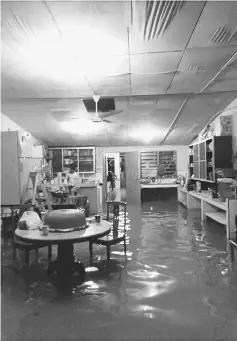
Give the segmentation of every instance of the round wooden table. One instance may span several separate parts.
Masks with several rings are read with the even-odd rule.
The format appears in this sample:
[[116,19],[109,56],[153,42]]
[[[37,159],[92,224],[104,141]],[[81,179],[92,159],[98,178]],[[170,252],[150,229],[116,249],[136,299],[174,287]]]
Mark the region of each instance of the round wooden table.
[[94,222],[89,224],[89,227],[79,231],[67,232],[52,232],[47,235],[43,235],[41,230],[22,230],[16,229],[15,233],[16,237],[20,239],[25,242],[29,242],[40,243],[45,242],[46,245],[58,245],[58,251],[57,260],[49,264],[48,270],[48,274],[52,274],[56,272],[58,279],[58,284],[63,287],[71,287],[73,279],[73,275],[76,274],[81,278],[80,282],[83,281],[85,273],[85,269],[82,263],[76,261],[74,253],[74,243],[79,243],[88,241],[102,237],[110,233],[111,228],[111,224],[107,221],[103,220],[99,223]]

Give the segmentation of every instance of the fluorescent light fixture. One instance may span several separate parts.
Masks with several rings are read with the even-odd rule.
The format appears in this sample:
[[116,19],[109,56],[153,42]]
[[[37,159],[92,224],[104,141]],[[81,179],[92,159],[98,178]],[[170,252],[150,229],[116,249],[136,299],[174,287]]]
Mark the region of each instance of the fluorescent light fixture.
[[96,127],[98,127],[98,125],[95,125],[92,121],[85,119],[82,118],[82,119],[67,121],[61,123],[61,127],[66,131],[69,133],[77,134],[82,135],[86,135],[95,131]]
[[152,127],[144,127],[144,128],[131,132],[130,136],[135,139],[140,140],[142,140],[147,143],[151,142],[154,138],[155,138],[159,135],[158,130]]

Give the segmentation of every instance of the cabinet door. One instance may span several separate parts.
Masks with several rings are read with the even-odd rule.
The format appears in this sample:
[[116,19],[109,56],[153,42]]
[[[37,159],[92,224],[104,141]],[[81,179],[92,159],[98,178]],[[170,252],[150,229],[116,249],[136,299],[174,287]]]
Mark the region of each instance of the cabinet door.
[[74,164],[78,169],[78,148],[63,148],[63,171],[69,170],[70,169],[70,165]]
[[93,147],[90,147],[86,148],[80,148],[78,149],[79,155],[79,173],[95,173],[95,148]]
[[2,159],[1,168],[1,205],[20,205],[20,181],[19,172],[22,170],[18,163],[22,161],[18,159],[18,150],[17,146],[18,142],[18,136],[17,132],[11,131],[7,132],[1,132],[1,161]]
[[199,164],[200,170],[200,179],[205,179],[203,180],[207,179],[206,168],[206,161],[200,161],[200,166]]
[[217,136],[213,139],[214,143],[214,152],[215,168],[228,168],[232,169],[232,136]]
[[195,146],[194,144],[193,151],[193,160],[195,161],[199,161],[199,146],[197,143]]
[[53,157],[52,160],[52,165],[53,173],[63,172],[62,171],[62,148],[54,148],[50,149],[49,147],[49,150],[52,150]]
[[203,142],[199,144],[199,160],[201,161],[205,161],[206,159],[206,147],[205,142]]
[[194,174],[194,178],[200,179],[198,178],[200,178],[199,163],[198,161],[194,161],[194,166],[193,170]]

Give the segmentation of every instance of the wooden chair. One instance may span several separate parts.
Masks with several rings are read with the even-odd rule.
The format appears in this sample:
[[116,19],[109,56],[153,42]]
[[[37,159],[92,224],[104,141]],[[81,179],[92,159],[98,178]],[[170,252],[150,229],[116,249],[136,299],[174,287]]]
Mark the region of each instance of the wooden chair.
[[124,252],[126,256],[126,229],[127,203],[125,202],[111,201],[107,201],[107,215],[106,220],[112,223],[111,233],[107,236],[93,240],[89,242],[89,251],[91,263],[93,260],[93,244],[102,245],[106,246],[107,252],[107,259],[110,260],[110,246],[123,242],[124,244]]
[[[20,239],[16,237],[14,232],[17,227],[19,221],[24,212],[28,210],[28,209],[34,205],[31,204],[23,204],[25,205],[21,205],[12,207],[12,221],[13,241],[13,258],[15,261],[16,257],[16,250],[19,249],[23,251],[25,251],[25,260],[28,266],[29,264],[29,253],[31,250],[35,250],[36,255],[38,253],[38,249],[47,246],[45,243],[27,243],[20,240]],[[52,255],[52,249],[51,245],[49,246],[48,247],[48,258],[50,262]]]

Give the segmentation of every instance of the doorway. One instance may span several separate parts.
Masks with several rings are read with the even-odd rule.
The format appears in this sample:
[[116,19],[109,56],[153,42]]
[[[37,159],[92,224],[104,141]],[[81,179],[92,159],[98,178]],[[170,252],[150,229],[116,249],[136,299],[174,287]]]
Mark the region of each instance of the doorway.
[[104,195],[105,201],[110,200],[116,200],[120,201],[125,199],[125,191],[126,186],[125,175],[125,164],[124,157],[125,153],[116,152],[114,153],[105,153],[104,156]]

